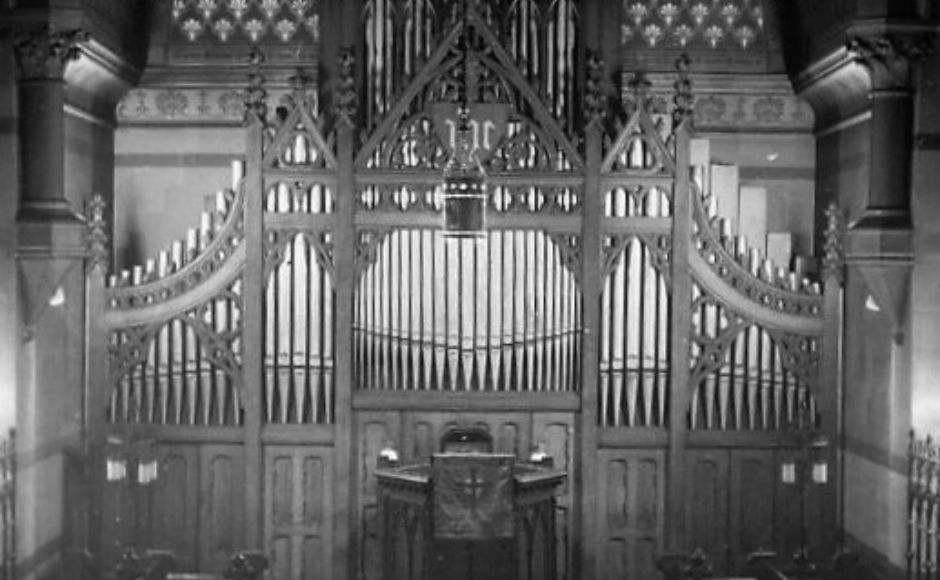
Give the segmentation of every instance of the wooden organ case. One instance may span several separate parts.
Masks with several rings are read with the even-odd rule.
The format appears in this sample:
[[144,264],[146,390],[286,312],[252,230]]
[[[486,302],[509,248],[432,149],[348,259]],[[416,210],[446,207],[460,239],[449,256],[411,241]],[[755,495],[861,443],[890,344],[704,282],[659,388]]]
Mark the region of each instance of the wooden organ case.
[[[781,462],[797,453],[801,433],[833,433],[839,290],[834,278],[813,284],[776,271],[739,241],[724,235],[707,184],[696,180],[690,158],[690,80],[681,70],[672,111],[656,108],[640,82],[616,111],[605,104],[600,61],[577,55],[577,1],[472,2],[466,22],[456,17],[445,0],[415,0],[399,11],[395,0],[369,0],[365,12],[361,83],[352,53],[344,53],[332,111],[320,114],[301,81],[278,112],[268,106],[260,68],[253,73],[246,95],[246,160],[236,166],[232,187],[212,197],[200,228],[144,267],[110,277],[101,265],[89,270],[89,366],[101,453],[100,502],[103,559],[116,558],[121,545],[174,550],[186,569],[221,570],[234,549],[264,549],[278,580],[343,577],[382,578],[377,457],[390,447],[406,462],[428,462],[445,431],[475,427],[491,434],[496,452],[526,459],[540,445],[567,474],[552,509],[557,577],[653,578],[658,554],[702,548],[719,571],[735,571],[752,549],[765,548],[790,553],[802,543],[824,546],[825,519],[802,525],[795,491],[777,481]],[[434,107],[455,104],[463,51],[468,51],[470,108],[502,107],[502,131],[480,136],[489,195],[483,239],[447,239],[441,231],[440,179],[450,146],[435,125]],[[833,515],[830,486],[818,486],[806,497],[806,512]]]

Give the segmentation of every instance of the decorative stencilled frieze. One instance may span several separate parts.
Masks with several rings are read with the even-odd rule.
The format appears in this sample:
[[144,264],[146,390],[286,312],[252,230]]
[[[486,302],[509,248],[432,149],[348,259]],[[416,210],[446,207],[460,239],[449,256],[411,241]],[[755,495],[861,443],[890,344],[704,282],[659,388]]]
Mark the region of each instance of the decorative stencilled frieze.
[[730,94],[713,93],[697,96],[694,106],[694,116],[696,128],[717,127],[746,126],[801,129],[811,129],[813,125],[813,115],[809,106],[795,95],[781,94]]
[[[694,100],[692,106],[695,127],[700,130],[745,129],[770,130],[811,130],[815,121],[810,106],[793,94],[779,93],[732,93],[712,92],[695,94],[693,88]],[[671,93],[660,93],[655,88],[650,96],[651,109],[659,114],[671,113],[674,106]]]
[[715,50],[745,50],[761,45],[764,39],[765,14],[760,0],[623,0],[621,20],[621,45],[627,47],[659,48],[664,47],[684,49],[697,48],[709,48]]
[[302,36],[317,42],[321,32],[316,0],[171,0],[170,10],[175,29],[190,42],[225,42],[233,41],[257,43],[267,41],[287,43]]
[[[120,124],[172,124],[203,123],[238,124],[242,122],[244,107],[242,90],[232,88],[143,88],[131,90],[117,106],[117,118]],[[797,130],[812,130],[814,119],[811,107],[794,95],[782,93],[752,94],[710,92],[695,95],[693,107],[695,127],[700,130],[720,129]],[[661,93],[655,89],[651,95],[653,109],[659,113],[671,112],[673,94]],[[268,88],[267,102],[269,111],[273,111],[290,89],[285,88]]]
[[[242,124],[244,109],[243,91],[238,89],[202,88],[143,88],[130,91],[119,103],[117,109],[117,119],[120,124],[189,124],[217,123],[222,124]],[[289,91],[288,88],[269,88],[267,98],[268,110],[273,111]],[[315,99],[316,95],[312,92],[311,97]]]

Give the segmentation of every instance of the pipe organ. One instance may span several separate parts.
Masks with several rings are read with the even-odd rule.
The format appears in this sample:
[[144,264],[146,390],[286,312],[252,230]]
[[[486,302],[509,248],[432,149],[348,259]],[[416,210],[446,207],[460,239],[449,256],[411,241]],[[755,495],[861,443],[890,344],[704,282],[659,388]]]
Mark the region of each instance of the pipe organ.
[[361,274],[355,299],[354,360],[359,389],[471,391],[575,391],[577,386],[580,303],[574,275],[567,270],[559,249],[545,232],[526,230],[491,231],[483,240],[446,239],[440,230],[402,229],[386,234],[375,251],[374,262]]
[[[576,548],[597,576],[650,577],[655,553],[708,545],[715,534],[698,523],[766,513],[766,505],[734,503],[770,495],[773,509],[789,509],[793,501],[774,485],[777,463],[795,448],[788,433],[831,432],[835,413],[829,323],[838,314],[832,280],[804,280],[729,234],[714,196],[690,162],[689,95],[678,92],[674,118],[655,112],[641,82],[619,114],[602,106],[596,60],[583,93],[576,89],[577,1],[472,2],[467,23],[444,0],[370,0],[365,3],[363,77],[358,84],[347,54],[334,111],[320,111],[300,78],[285,106],[266,116],[257,67],[247,96],[246,160],[235,162],[232,187],[211,198],[199,226],[154,260],[106,279],[90,274],[91,293],[101,303],[102,356],[89,358],[106,384],[94,385],[112,430],[152,437],[167,458],[174,493],[189,493],[182,482],[240,482],[230,498],[245,526],[225,542],[269,550],[280,578],[329,577],[347,563],[323,566],[332,550],[354,554],[351,575],[369,579],[379,574],[375,467],[378,455],[393,451],[404,460],[426,460],[448,428],[470,425],[493,432],[498,451],[526,458],[532,447],[544,448],[570,476],[558,499],[558,555],[569,578]],[[486,234],[478,239],[448,239],[442,232],[441,172],[450,147],[439,129],[441,109],[455,104],[463,52],[467,53],[470,109],[500,129],[481,156],[488,187]],[[762,488],[734,478],[755,465],[772,477]],[[785,535],[754,539],[785,551],[794,546]]]

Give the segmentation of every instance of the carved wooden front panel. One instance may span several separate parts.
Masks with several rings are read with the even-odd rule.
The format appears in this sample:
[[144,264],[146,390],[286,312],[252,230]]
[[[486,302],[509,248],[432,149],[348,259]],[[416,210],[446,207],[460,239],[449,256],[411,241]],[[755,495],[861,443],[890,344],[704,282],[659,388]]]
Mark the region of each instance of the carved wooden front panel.
[[729,519],[728,515],[729,489],[729,456],[727,450],[689,450],[686,457],[686,483],[687,527],[690,546],[701,548],[709,557],[713,565],[720,570],[726,569],[729,555]]
[[459,427],[473,427],[482,428],[493,436],[494,452],[514,455],[518,458],[528,457],[530,437],[531,419],[529,413],[472,413],[406,412],[403,415],[403,425],[402,456],[405,461],[429,461],[432,453],[439,452],[441,439],[448,430]]
[[173,551],[177,556],[181,569],[196,569],[197,496],[194,492],[198,487],[198,448],[193,445],[166,445],[158,449],[157,455],[160,466],[160,472],[154,495],[154,505],[161,507],[154,512],[151,534],[152,546]]
[[357,447],[355,471],[358,483],[358,543],[357,566],[359,577],[364,580],[376,580],[382,576],[380,556],[381,550],[380,526],[378,504],[378,487],[375,475],[376,462],[379,452],[386,444],[391,444],[401,451],[400,440],[400,412],[360,412],[357,417],[356,426]]
[[665,451],[654,449],[611,449],[599,451],[599,470],[596,481],[586,477],[587,485],[597,489],[597,518],[600,540],[595,549],[598,563],[599,576],[609,579],[637,579],[658,577],[655,561],[663,546],[665,506]]
[[[694,449],[687,452],[686,498],[689,545],[705,551],[717,574],[744,574],[747,556],[752,552],[771,550],[776,552],[782,560],[788,560],[803,544],[816,555],[830,553],[820,533],[825,520],[831,516],[832,506],[825,503],[826,485],[813,483],[805,464],[798,464],[797,482],[781,483],[781,463],[799,457],[800,452],[787,448],[752,447],[748,448]],[[801,507],[801,487],[804,499]],[[801,509],[805,510],[805,519],[801,514]]]
[[138,472],[138,465],[147,463],[148,456],[132,457],[128,462],[124,479],[107,483],[104,507],[104,560],[109,563],[116,562],[124,548],[169,550],[177,556],[179,569],[220,572],[226,569],[233,551],[244,548],[244,463],[242,446],[237,444],[196,444],[158,443],[152,447],[152,456],[159,468],[155,475]]
[[580,467],[574,459],[576,450],[574,413],[534,413],[532,417],[532,446],[539,446],[553,458],[555,468],[565,471],[569,474],[567,479],[560,485],[556,496],[555,537],[556,570],[558,578],[563,579],[570,578],[573,572],[572,563],[573,555],[571,537],[575,524],[572,511],[575,499],[575,495],[572,483],[575,478],[575,470]]
[[[778,485],[778,471],[775,459],[775,454],[772,450],[750,449],[732,451],[731,456],[729,491],[731,500],[729,515],[732,533],[729,539],[730,554],[737,556],[736,560],[740,560],[753,551],[776,548],[774,522],[775,502],[771,500]],[[737,561],[732,563],[732,569],[741,562]],[[785,532],[781,528],[779,536]]]
[[329,447],[295,446],[270,446],[265,449],[266,498],[265,503],[265,532],[267,551],[271,558],[271,578],[291,580],[331,578],[331,569],[326,563],[330,561],[332,550],[332,487],[333,474],[332,465],[333,449]]
[[227,569],[231,557],[234,552],[244,547],[244,509],[245,503],[244,488],[244,453],[241,445],[204,445],[200,450],[199,520],[199,570],[221,571]]

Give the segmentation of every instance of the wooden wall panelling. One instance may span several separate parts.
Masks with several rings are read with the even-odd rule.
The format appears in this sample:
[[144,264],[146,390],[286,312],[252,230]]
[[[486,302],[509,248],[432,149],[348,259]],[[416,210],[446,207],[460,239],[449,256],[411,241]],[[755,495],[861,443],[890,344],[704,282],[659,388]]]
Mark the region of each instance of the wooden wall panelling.
[[132,546],[136,543],[135,532],[137,517],[136,511],[135,487],[127,480],[104,483],[105,490],[103,495],[102,524],[103,552],[102,557],[106,566],[111,565],[117,562],[125,546]]
[[603,449],[598,451],[598,472],[596,477],[585,473],[585,493],[596,493],[598,510],[597,515],[597,535],[599,542],[597,549],[597,577],[609,580],[639,580],[659,577],[655,561],[658,554],[663,550],[665,509],[665,451],[653,449]]
[[170,550],[177,556],[180,570],[195,570],[197,566],[197,533],[199,465],[199,449],[196,445],[172,444],[165,444],[156,446],[156,455],[159,467],[159,474],[153,485],[153,504],[156,508],[151,523],[149,547]]
[[774,538],[775,494],[779,479],[774,449],[735,449],[730,452],[730,484],[729,488],[730,530],[729,544],[730,562],[729,573],[742,573],[747,555],[753,552],[774,549]]
[[686,456],[686,506],[688,542],[691,549],[700,548],[706,553],[717,574],[727,573],[729,557],[729,451],[725,449],[689,449]]
[[573,519],[574,478],[575,470],[579,467],[574,460],[575,454],[574,413],[533,413],[531,442],[533,446],[543,443],[546,452],[553,458],[555,467],[568,472],[568,478],[559,490],[557,498],[558,510],[556,514],[556,567],[558,578],[562,579],[571,578],[573,570],[571,565],[573,553],[572,532],[574,523]]
[[[800,495],[799,484],[785,484],[780,481],[780,467],[783,462],[795,459],[799,453],[789,448],[781,448],[775,452],[775,462],[776,468],[774,506],[775,507],[773,524],[774,532],[774,550],[784,558],[789,558],[801,547],[801,528]],[[808,513],[810,519],[816,519],[817,513]]]
[[200,447],[199,538],[198,569],[213,572],[220,572],[226,569],[233,552],[245,547],[245,488],[244,447],[240,445],[227,445],[207,444]]
[[389,442],[399,451],[401,457],[405,459],[401,430],[401,413],[394,411],[360,411],[354,413],[354,427],[357,435],[356,460],[352,470],[358,482],[358,515],[357,520],[359,539],[357,568],[358,578],[362,580],[378,580],[381,576],[381,535],[377,498],[377,482],[374,472],[379,451]]
[[265,447],[265,544],[271,559],[271,577],[280,580],[316,580],[333,578],[333,570],[329,564],[333,546],[332,532],[333,508],[333,447],[273,445]]
[[823,561],[835,554],[837,544],[834,495],[829,488],[832,484],[816,484],[810,481],[805,483],[805,515],[806,537],[805,541],[811,558],[818,562]]

